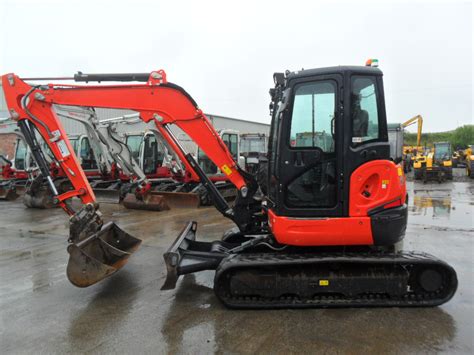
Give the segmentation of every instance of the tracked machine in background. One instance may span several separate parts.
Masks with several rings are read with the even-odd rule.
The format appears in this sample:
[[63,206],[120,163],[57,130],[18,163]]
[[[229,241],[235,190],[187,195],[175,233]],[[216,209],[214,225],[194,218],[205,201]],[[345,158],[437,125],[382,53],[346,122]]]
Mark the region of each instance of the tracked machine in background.
[[[168,140],[156,129],[149,129],[144,133],[127,133],[125,140],[135,159],[139,161],[140,167],[146,174],[150,183],[149,188],[132,191],[127,194],[123,202],[124,206],[131,209],[158,210],[177,208],[194,208],[212,205],[213,201],[207,190],[196,174],[193,167],[189,164],[179,148],[171,148],[176,144],[172,141]],[[224,198],[228,201],[234,200],[237,192],[233,184],[228,181],[227,177],[206,155],[202,150],[198,149],[196,154],[197,162]],[[226,129],[218,132],[224,143],[228,148],[235,160],[240,156],[238,144],[239,138],[238,132]]]
[[[344,66],[274,74],[275,87],[270,91],[272,118],[266,191],[263,196],[254,176],[241,169],[212,125],[189,94],[182,88],[167,81],[164,71],[155,71],[149,74],[78,74],[72,79],[83,82],[138,81],[143,84],[102,85],[88,86],[53,84],[46,86],[26,84],[36,79],[23,79],[13,74],[3,76],[3,86],[11,116],[17,121],[25,136],[30,136],[32,125],[36,126],[75,187],[66,193],[56,196],[56,201],[71,216],[68,273],[69,280],[79,286],[90,286],[121,268],[141,242],[111,222],[104,225],[95,203],[94,195],[59,121],[52,110],[52,103],[130,109],[138,112],[142,121],[154,123],[159,131],[177,146],[209,192],[217,209],[236,224],[236,228],[224,234],[222,240],[207,242],[196,240],[197,222],[189,222],[164,256],[168,274],[163,289],[173,289],[180,275],[206,270],[216,270],[214,289],[217,297],[227,306],[238,308],[310,307],[433,306],[447,302],[457,289],[456,273],[448,264],[426,253],[395,252],[395,244],[403,239],[407,222],[405,177],[401,167],[390,160],[381,70],[371,67],[345,67]],[[233,206],[229,205],[190,153],[186,154],[169,126],[175,125],[186,132],[237,188],[238,196]],[[80,210],[74,210],[68,201],[76,195],[84,204]],[[41,171],[47,178],[49,172],[40,155],[36,157]],[[35,142],[29,139],[33,153]],[[310,135],[313,139],[296,139]]]
[[267,166],[268,161],[267,156],[268,138],[266,134],[260,133],[249,133],[245,134],[240,134],[240,153],[244,160],[244,167],[246,171],[254,175],[258,173],[261,164]]
[[0,134],[7,134],[9,133],[17,135],[15,146],[15,154],[13,160],[7,159],[9,158],[0,154],[0,165],[1,169],[0,182],[0,200],[12,201],[16,199],[24,193],[28,182],[28,171],[34,168],[34,163],[29,153],[22,134],[18,130],[15,123],[7,120],[3,120],[3,127],[7,127],[6,129],[1,131]]
[[[166,210],[176,208],[193,208],[213,204],[205,189],[189,165],[186,170],[182,163],[184,157],[177,154],[170,143],[166,141],[160,132],[152,127],[143,132],[132,132],[135,124],[141,122],[138,114],[129,114],[100,121],[92,108],[70,107],[55,107],[60,117],[73,119],[82,123],[86,127],[87,137],[74,137],[73,146],[77,152],[84,152],[82,141],[86,138],[87,146],[92,146],[93,150],[85,149],[90,158],[80,155],[80,161],[83,168],[93,165],[95,161],[103,161],[100,165],[101,179],[89,175],[89,180],[99,202],[104,203],[122,203],[126,208],[156,211]],[[207,173],[221,192],[230,199],[236,195],[236,191],[230,183],[219,173],[210,169]],[[222,131],[224,142],[228,144],[226,139],[234,135]],[[103,158],[109,154],[111,163],[106,164],[107,160]],[[204,164],[209,160],[201,157]],[[96,157],[94,161],[92,151]],[[91,162],[84,165],[84,161]]]
[[[171,150],[167,144],[156,130],[148,130],[144,133],[126,134],[124,138],[118,131],[119,125],[133,126],[139,120],[137,114],[131,114],[107,119],[100,121],[92,107],[64,107],[55,107],[59,116],[77,121],[83,124],[86,130],[86,136],[74,137],[73,147],[76,152],[85,152],[80,158],[80,162],[87,175],[86,167],[97,169],[98,164],[100,168],[101,176],[88,175],[89,180],[98,201],[102,203],[122,203],[127,208],[159,211],[179,207],[199,207],[199,197],[196,193],[186,192],[182,187],[181,179],[186,175],[178,157]],[[86,150],[81,142],[86,142]]]
[[0,181],[0,200],[5,200],[10,201],[14,200],[19,197],[20,193],[17,188],[17,176],[18,172],[13,168],[13,162],[3,155],[0,155],[1,178]]

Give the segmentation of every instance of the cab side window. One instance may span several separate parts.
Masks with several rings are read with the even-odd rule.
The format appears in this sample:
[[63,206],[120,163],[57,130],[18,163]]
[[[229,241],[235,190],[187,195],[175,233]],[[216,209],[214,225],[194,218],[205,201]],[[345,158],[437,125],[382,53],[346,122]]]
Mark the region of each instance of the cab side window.
[[140,135],[128,135],[126,139],[126,143],[128,147],[129,148],[133,158],[136,162],[139,162],[140,158],[140,152],[142,141],[142,136]]
[[89,170],[90,169],[97,169],[97,165],[95,159],[89,140],[86,136],[82,140],[80,155],[82,161],[82,165],[83,169]]
[[224,142],[232,155],[233,159],[237,161],[238,143],[238,138],[237,134],[233,134],[225,133],[222,137],[223,142]]
[[377,94],[375,78],[371,77],[355,76],[352,77],[351,106],[352,136],[352,144],[355,145],[369,141],[378,140],[379,138],[379,116],[377,104]]

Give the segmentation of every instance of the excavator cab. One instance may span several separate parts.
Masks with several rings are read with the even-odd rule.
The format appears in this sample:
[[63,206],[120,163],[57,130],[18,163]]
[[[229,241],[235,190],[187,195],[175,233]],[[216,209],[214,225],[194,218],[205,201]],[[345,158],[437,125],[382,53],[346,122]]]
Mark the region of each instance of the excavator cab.
[[[350,188],[350,177],[358,167],[370,161],[390,159],[390,152],[383,96],[382,73],[379,69],[370,67],[336,67],[330,68],[307,70],[288,74],[279,84],[276,78],[282,78],[282,74],[275,74],[276,89],[273,93],[274,110],[269,148],[269,172],[268,176],[269,200],[273,206],[273,211],[278,215],[296,217],[320,216],[329,217],[349,217],[349,204],[355,194]],[[367,199],[373,198],[381,183],[377,177],[366,177],[367,183],[362,192],[367,195]]]

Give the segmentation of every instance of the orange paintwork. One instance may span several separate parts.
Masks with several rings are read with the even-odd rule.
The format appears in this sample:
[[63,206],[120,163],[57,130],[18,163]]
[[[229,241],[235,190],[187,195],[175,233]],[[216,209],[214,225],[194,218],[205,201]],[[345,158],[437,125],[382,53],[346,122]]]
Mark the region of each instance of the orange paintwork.
[[406,193],[405,177],[402,168],[391,161],[387,160],[375,160],[366,163],[359,167],[352,173],[350,181],[349,216],[356,217],[367,216],[369,211],[373,209],[395,201],[396,200],[401,200],[400,206],[405,203]]
[[313,218],[294,218],[276,215],[271,209],[268,213],[268,217],[271,230],[279,243],[300,246],[363,245],[373,245],[371,222],[368,212],[374,208],[383,206],[390,207],[400,206],[405,203],[406,195],[405,177],[400,166],[388,160],[376,160],[364,164],[355,170],[350,177],[349,217]]
[[360,217],[356,218],[352,217],[328,218],[294,218],[281,216],[277,216],[272,210],[268,211],[269,222],[272,232],[279,243],[298,246],[319,246],[352,245],[373,245],[370,217]]

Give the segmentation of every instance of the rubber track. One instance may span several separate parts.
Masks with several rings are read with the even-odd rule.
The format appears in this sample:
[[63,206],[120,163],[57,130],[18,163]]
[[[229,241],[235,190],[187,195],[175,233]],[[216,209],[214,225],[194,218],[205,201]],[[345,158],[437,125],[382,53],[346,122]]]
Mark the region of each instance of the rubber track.
[[[453,268],[443,261],[429,254],[416,252],[382,253],[371,252],[362,254],[290,254],[276,253],[254,254],[241,254],[232,256],[224,260],[216,271],[214,283],[214,289],[217,297],[227,306],[231,308],[291,308],[314,307],[419,307],[436,306],[444,303],[451,299],[457,288],[457,277]],[[407,276],[405,281],[411,285],[404,295],[391,295],[384,293],[359,293],[357,297],[351,296],[318,293],[311,298],[305,298],[298,295],[287,295],[271,297],[265,296],[237,296],[231,294],[230,281],[238,272],[252,270],[257,274],[264,270],[275,270],[284,266],[286,275],[289,267],[294,267],[293,272],[297,272],[306,266],[314,267],[318,265],[325,266],[344,263],[365,264],[369,267],[378,266],[378,270],[385,265],[387,270],[398,264]],[[420,270],[424,268],[441,270],[443,276],[442,287],[435,292],[427,292],[414,285],[414,277],[410,278],[412,270]],[[399,279],[390,281],[399,283]]]

